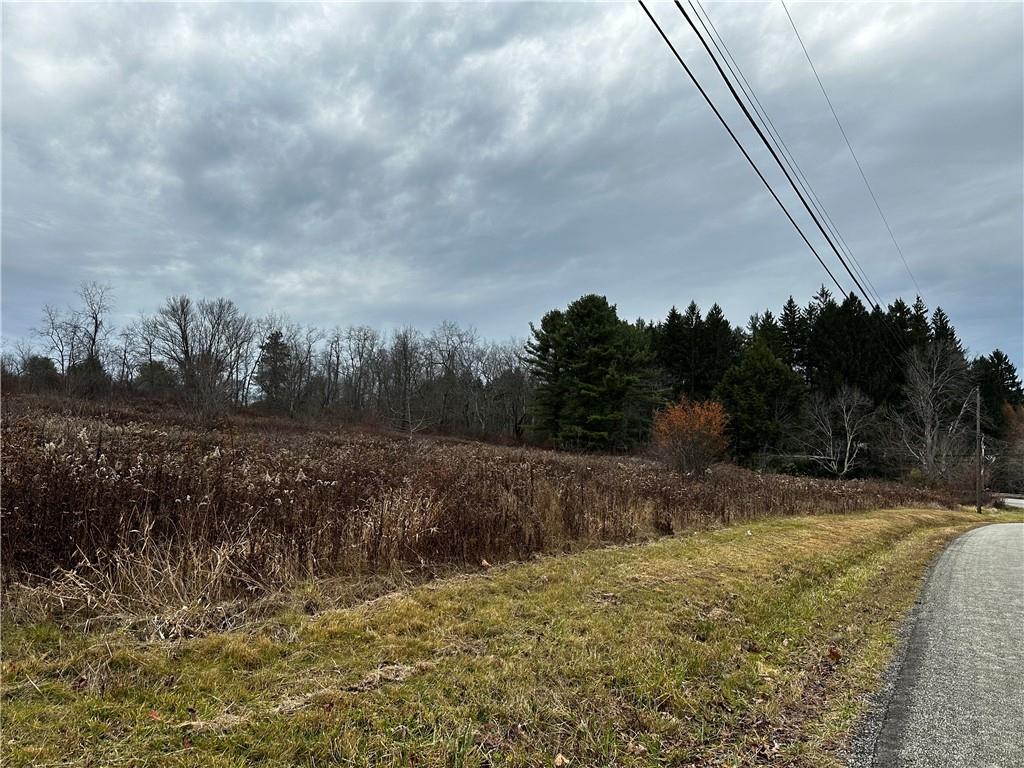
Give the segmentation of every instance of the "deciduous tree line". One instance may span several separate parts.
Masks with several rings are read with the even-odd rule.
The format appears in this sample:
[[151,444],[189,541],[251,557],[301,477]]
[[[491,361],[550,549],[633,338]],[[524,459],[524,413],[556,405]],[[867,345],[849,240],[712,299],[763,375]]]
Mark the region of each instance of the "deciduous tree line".
[[109,288],[92,283],[81,286],[79,306],[61,310],[46,306],[35,341],[23,343],[3,357],[6,380],[32,392],[61,391],[71,396],[94,397],[141,395],[181,399],[188,409],[209,417],[242,406],[292,418],[332,415],[351,421],[380,424],[407,431],[421,430],[513,439],[523,439],[531,380],[520,354],[522,342],[494,343],[482,341],[474,331],[446,322],[427,334],[409,327],[385,333],[360,325],[327,330],[296,324],[276,315],[251,318],[230,300],[171,297],[155,312],[116,330],[111,324],[112,297]]

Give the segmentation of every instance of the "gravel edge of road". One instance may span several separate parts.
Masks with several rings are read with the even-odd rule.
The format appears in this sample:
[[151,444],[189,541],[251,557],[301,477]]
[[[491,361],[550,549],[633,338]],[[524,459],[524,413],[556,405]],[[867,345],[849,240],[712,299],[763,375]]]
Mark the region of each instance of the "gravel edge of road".
[[913,665],[914,659],[908,659],[908,650],[911,637],[920,617],[923,606],[923,593],[942,555],[961,538],[982,526],[974,526],[954,537],[931,559],[923,574],[917,596],[894,633],[896,638],[892,657],[881,675],[881,686],[866,698],[867,705],[854,728],[846,755],[848,768],[874,768],[878,743],[890,707],[895,696],[897,683],[906,675],[913,675],[913,670],[908,668],[908,662]]

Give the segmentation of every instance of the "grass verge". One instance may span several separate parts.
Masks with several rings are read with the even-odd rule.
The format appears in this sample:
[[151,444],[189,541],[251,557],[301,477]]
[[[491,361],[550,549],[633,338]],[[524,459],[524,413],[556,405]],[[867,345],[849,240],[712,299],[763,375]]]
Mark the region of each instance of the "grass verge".
[[489,766],[524,765],[840,765],[843,746],[868,691],[891,653],[895,626],[914,598],[927,563],[952,537],[982,521],[973,513],[933,510],[897,510],[844,516],[780,519],[498,568],[402,591],[355,606],[311,616],[288,612],[249,630],[173,642],[144,642],[125,632],[77,632],[50,624],[6,625],[3,630],[2,707],[3,765],[216,766],[352,765]]

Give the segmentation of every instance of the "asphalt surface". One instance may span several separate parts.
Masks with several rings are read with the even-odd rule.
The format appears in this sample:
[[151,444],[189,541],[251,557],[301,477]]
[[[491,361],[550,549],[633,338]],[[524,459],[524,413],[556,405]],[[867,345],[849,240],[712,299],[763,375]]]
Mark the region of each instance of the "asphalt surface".
[[1024,524],[1002,524],[973,529],[950,544],[933,565],[917,603],[904,628],[904,651],[896,660],[853,745],[850,765],[859,768],[1019,768],[1024,767]]

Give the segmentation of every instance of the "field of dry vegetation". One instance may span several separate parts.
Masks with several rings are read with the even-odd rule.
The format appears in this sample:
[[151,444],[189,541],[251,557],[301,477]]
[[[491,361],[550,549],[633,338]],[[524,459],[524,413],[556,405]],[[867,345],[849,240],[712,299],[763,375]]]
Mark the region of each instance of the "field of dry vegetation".
[[951,499],[940,493],[880,482],[838,482],[759,474],[722,464],[699,477],[685,477],[645,458],[583,456],[446,439],[296,425],[286,421],[233,417],[211,429],[197,427],[161,406],[107,407],[22,397],[5,400],[3,424],[3,577],[8,611],[30,611],[33,618],[96,618],[177,611],[181,616],[160,631],[187,633],[223,623],[256,600],[312,578],[420,573],[519,559],[602,544],[638,541],[675,531],[784,515],[841,513],[907,505],[950,505]]

